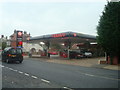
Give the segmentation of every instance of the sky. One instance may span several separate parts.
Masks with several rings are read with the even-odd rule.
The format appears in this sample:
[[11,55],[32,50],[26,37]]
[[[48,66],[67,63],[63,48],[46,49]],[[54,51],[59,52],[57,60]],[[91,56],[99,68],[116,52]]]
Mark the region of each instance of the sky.
[[31,34],[32,37],[37,36],[45,35],[48,34],[52,34],[70,31],[80,33],[94,35],[96,36],[97,34],[96,27],[104,9],[105,4],[106,6],[107,1],[105,0],[60,0],[43,0],[33,0],[19,0],[21,1],[10,0],[9,2],[5,0],[3,1],[4,0],[0,1],[0,35],[10,36],[14,31],[15,29],[18,30],[26,31]]

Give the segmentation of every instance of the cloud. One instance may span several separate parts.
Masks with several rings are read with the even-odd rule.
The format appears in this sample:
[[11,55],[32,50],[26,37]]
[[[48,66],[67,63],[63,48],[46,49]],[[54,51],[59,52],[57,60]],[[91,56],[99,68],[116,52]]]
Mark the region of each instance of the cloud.
[[105,3],[90,3],[68,3],[5,3],[2,8],[3,10],[2,24],[2,28],[0,27],[1,32],[5,34],[3,35],[9,35],[13,33],[14,29],[17,29],[24,30],[31,33],[33,37],[34,36],[37,36],[47,34],[58,33],[66,31],[73,31],[87,33],[91,34],[95,34],[96,30],[95,29],[97,21],[98,21],[99,15]]
[[106,2],[106,0],[0,0],[0,2]]

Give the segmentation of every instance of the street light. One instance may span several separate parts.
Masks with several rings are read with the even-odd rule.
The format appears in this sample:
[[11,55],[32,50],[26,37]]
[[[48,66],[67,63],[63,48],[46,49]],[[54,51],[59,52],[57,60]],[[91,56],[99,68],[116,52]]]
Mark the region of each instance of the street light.
[[92,42],[89,44],[94,45],[92,44],[97,44],[97,42]]
[[64,46],[65,44],[64,43],[60,44]]

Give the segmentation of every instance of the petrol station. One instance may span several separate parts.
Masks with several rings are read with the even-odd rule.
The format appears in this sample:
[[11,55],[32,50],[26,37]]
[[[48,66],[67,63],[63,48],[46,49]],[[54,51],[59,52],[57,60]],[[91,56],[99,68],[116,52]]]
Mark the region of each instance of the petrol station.
[[[47,49],[46,47],[46,54],[49,58],[50,57],[49,52],[49,51],[51,44],[57,44],[62,45],[65,47],[63,48],[67,50],[67,55],[68,55],[67,57],[69,58],[69,51],[71,51],[73,46],[75,46],[75,44],[78,48],[78,50],[82,48],[84,48],[88,49],[88,45],[89,47],[94,47],[94,45],[97,45],[96,40],[96,36],[85,34],[73,32],[63,32],[61,33],[51,34],[34,37],[31,37],[29,41],[29,43],[36,43],[40,44],[41,42],[46,45]],[[86,44],[87,42],[88,44],[87,46]]]

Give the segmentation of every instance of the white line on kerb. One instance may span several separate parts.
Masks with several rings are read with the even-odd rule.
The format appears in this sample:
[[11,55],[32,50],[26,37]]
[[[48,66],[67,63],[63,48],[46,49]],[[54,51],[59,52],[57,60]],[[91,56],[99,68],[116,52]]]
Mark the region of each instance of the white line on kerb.
[[37,79],[39,77],[33,76],[31,76],[32,78]]
[[43,79],[41,79],[43,82],[50,83],[50,81]]
[[27,73],[23,73],[27,76],[29,76],[29,74]]

